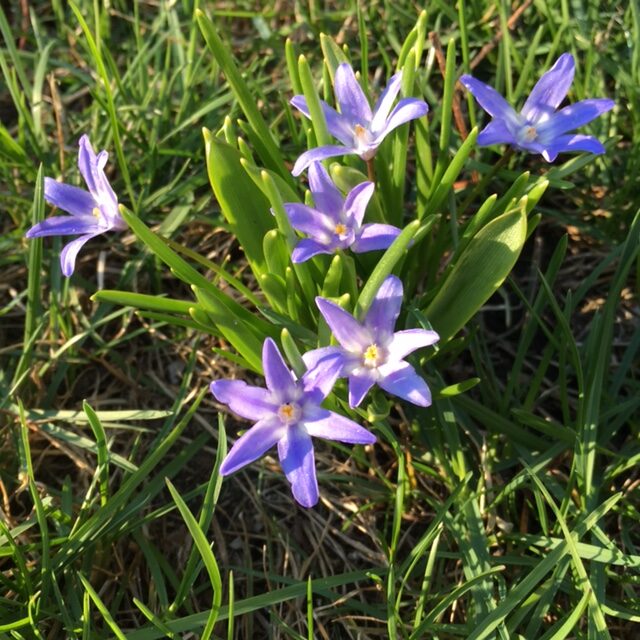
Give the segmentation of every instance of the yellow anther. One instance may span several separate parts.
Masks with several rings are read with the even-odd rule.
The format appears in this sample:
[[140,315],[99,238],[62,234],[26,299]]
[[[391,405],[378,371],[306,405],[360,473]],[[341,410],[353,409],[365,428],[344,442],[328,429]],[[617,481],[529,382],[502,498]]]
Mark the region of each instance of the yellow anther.
[[366,129],[361,125],[360,124],[356,124],[354,128],[355,129],[355,133],[358,138],[363,138],[366,133]]
[[339,236],[345,234],[347,230],[347,226],[342,223],[338,223],[335,227],[335,234]]
[[92,215],[97,219],[99,220],[101,217],[101,213],[99,208],[98,207],[94,207],[92,211]]
[[363,355],[363,361],[365,365],[369,367],[373,367],[377,366],[379,357],[379,352],[378,348],[376,344],[372,344],[368,346]]
[[286,423],[290,423],[296,421],[300,418],[300,409],[297,404],[289,403],[284,403],[279,407],[278,412],[278,416],[282,422]]

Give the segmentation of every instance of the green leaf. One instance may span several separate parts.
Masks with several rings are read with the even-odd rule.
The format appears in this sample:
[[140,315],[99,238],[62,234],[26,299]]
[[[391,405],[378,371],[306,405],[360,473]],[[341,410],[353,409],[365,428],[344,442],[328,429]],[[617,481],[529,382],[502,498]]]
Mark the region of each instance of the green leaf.
[[237,150],[212,135],[210,131],[204,129],[207,168],[211,186],[225,218],[238,239],[249,262],[257,277],[266,270],[263,248],[263,239],[266,233],[275,226],[268,201],[244,170],[240,161],[242,157]]
[[390,274],[397,263],[405,254],[409,245],[417,231],[420,225],[420,221],[416,220],[408,224],[385,252],[374,269],[371,275],[364,286],[361,292],[356,305],[356,317],[362,319],[368,310],[377,292],[385,278]]
[[288,182],[293,185],[293,180],[286,169],[280,152],[256,104],[255,98],[243,78],[230,52],[230,47],[222,42],[213,23],[201,10],[197,9],[195,15],[201,31],[211,52],[220,66],[249,124],[261,141],[266,155],[262,159],[266,166],[280,174]]
[[462,253],[440,289],[425,311],[426,315],[440,336],[443,344],[457,333],[491,296],[499,287],[513,268],[525,242],[527,229],[527,221],[524,205],[518,210],[503,214],[482,228],[471,240]]
[[189,315],[189,309],[195,305],[192,301],[177,300],[165,297],[114,290],[99,290],[91,298],[92,300],[113,303],[123,306],[129,306],[138,309],[146,309],[169,313],[177,313]]
[[298,71],[303,91],[309,110],[311,122],[318,146],[327,145],[332,143],[332,138],[328,132],[324,114],[316,86],[317,84],[312,75],[307,61],[304,55],[300,55],[298,61]]
[[261,358],[262,344],[267,335],[276,338],[278,334],[277,330],[261,319],[253,315],[235,302],[237,309],[230,308],[222,299],[214,297],[207,291],[197,287],[193,287],[196,297],[212,321],[224,336],[251,366],[253,370],[260,373],[262,371]]
[[206,638],[207,640],[212,637],[213,629],[220,610],[222,594],[222,582],[218,565],[209,543],[201,527],[174,486],[169,479],[166,479],[166,483],[182,517],[185,522],[201,556],[209,577],[213,593],[213,600],[211,609],[203,632],[201,638]]
[[474,387],[481,382],[481,378],[475,377],[459,383],[445,387],[438,392],[437,397],[441,398],[458,396]]

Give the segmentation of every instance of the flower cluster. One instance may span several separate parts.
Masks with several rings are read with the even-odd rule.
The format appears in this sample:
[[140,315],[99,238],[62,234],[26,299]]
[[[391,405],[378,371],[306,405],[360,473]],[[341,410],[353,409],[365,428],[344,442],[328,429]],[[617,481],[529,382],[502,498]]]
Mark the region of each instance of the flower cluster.
[[[394,331],[402,307],[403,291],[402,281],[392,274],[383,281],[366,314],[359,319],[328,298],[316,297],[317,308],[333,334],[334,343],[309,350],[301,356],[306,370],[299,378],[287,365],[271,337],[263,342],[262,365],[266,388],[252,386],[240,380],[215,380],[209,388],[217,400],[241,417],[255,422],[234,444],[221,465],[220,473],[226,476],[255,461],[276,444],[281,465],[296,500],[306,508],[319,502],[312,437],[352,444],[373,445],[376,436],[352,420],[322,406],[339,378],[348,379],[348,406],[357,408],[375,384],[386,392],[422,408],[431,405],[431,393],[424,379],[405,358],[415,351],[435,344],[440,338],[435,331],[416,328]],[[350,250],[356,253],[388,249],[401,232],[389,224],[365,223],[366,211],[376,189],[373,181],[362,182],[343,195],[321,162],[329,158],[354,154],[370,165],[385,137],[397,127],[429,113],[425,101],[407,96],[395,103],[402,85],[402,70],[393,76],[372,109],[350,65],[342,62],[335,71],[333,89],[338,109],[320,101],[327,131],[341,143],[308,150],[297,159],[292,172],[295,177],[308,169],[308,180],[314,206],[290,202],[283,205],[292,227],[304,235],[292,251],[291,261],[298,264],[316,256]],[[565,151],[604,152],[604,146],[594,137],[570,133],[613,107],[611,99],[587,99],[557,110],[572,84],[575,67],[573,56],[564,53],[536,85],[518,114],[495,89],[466,74],[459,79],[493,118],[477,138],[480,145],[504,143],[525,151],[541,154],[549,162]],[[86,135],[80,139],[78,166],[89,191],[45,178],[45,199],[71,215],[47,219],[31,228],[26,237],[79,235],[64,247],[60,257],[63,274],[71,276],[79,249],[90,239],[107,231],[126,229],[115,194],[105,174],[106,150],[96,155]],[[306,117],[311,117],[306,97],[297,94],[290,102]]]

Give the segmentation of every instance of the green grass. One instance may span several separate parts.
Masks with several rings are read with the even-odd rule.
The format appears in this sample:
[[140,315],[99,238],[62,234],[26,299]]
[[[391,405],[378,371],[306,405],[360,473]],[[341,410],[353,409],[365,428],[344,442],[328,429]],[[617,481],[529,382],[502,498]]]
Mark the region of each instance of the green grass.
[[[640,621],[638,467],[640,462],[637,303],[640,149],[640,4],[534,0],[513,26],[511,3],[495,0],[433,1],[421,18],[412,3],[298,3],[291,18],[277,4],[172,2],[77,2],[14,4],[0,12],[0,187],[3,215],[0,254],[0,637],[15,638],[233,638],[519,638],[530,640],[633,638]],[[425,306],[447,319],[456,294],[438,288],[447,258],[459,256],[513,200],[529,218],[529,238],[511,274],[485,306],[423,366],[435,396],[430,410],[395,405],[378,394],[357,416],[370,422],[380,441],[372,449],[317,445],[321,503],[310,511],[296,506],[273,455],[223,482],[217,470],[231,438],[247,426],[219,414],[207,389],[210,380],[259,370],[260,335],[287,327],[283,347],[293,362],[298,348],[315,340],[311,307],[321,262],[289,269],[285,252],[294,238],[278,205],[302,194],[281,161],[292,163],[309,139],[325,139],[322,127],[307,131],[286,103],[293,93],[288,74],[308,96],[325,99],[331,87],[321,61],[348,55],[377,94],[400,60],[415,55],[416,40],[424,52],[406,88],[430,102],[430,119],[408,133],[410,153],[403,168],[406,130],[380,151],[392,167],[378,163],[381,215],[391,210],[400,227],[419,216],[416,244],[428,259],[406,264],[405,251],[416,231],[412,227],[377,265],[336,258],[321,282],[325,296],[357,291],[355,269],[365,267],[371,275],[356,304],[363,313],[384,276],[401,268],[418,292],[406,315],[412,326],[426,326]],[[564,156],[552,166],[535,157],[463,145],[450,105],[459,100],[468,129],[487,120],[451,79],[470,70],[520,106],[539,75],[564,51],[573,52],[578,66],[570,100],[610,96],[618,106],[589,127],[609,148],[606,156]],[[81,254],[71,281],[59,272],[60,239],[24,240],[25,229],[52,212],[42,199],[43,175],[81,184],[75,165],[76,141],[84,133],[110,153],[111,176],[134,232],[93,240]],[[214,145],[242,178],[246,187],[230,195],[209,151]],[[346,186],[360,180],[357,159],[333,175]],[[439,34],[448,73],[443,80],[430,31]],[[250,225],[224,217],[225,210],[255,212]],[[277,225],[282,233],[257,239],[252,225]],[[258,315],[258,284],[273,308]],[[196,9],[215,19],[211,29]],[[221,195],[212,200],[209,177]]]

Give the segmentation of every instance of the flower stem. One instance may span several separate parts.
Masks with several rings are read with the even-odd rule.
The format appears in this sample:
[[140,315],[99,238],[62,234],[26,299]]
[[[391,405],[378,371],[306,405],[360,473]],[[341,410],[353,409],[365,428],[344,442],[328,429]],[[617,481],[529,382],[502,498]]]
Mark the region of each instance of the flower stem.
[[374,158],[372,158],[366,161],[367,166],[368,180],[375,183],[375,173]]

